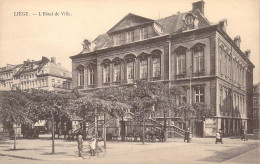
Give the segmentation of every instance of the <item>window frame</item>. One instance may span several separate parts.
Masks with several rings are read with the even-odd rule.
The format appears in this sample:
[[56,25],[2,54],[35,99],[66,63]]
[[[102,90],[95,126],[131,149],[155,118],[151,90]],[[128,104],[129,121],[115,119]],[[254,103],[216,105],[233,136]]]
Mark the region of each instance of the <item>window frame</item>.
[[[196,87],[194,90],[194,101],[195,103],[200,102],[205,102],[205,87],[201,86],[200,87]],[[199,101],[197,101],[197,100],[197,95],[199,99]],[[200,100],[203,98],[203,101]],[[199,93],[196,92],[199,91]]]
[[[200,46],[196,47],[193,49],[193,67],[194,73],[200,73],[204,72],[205,68],[204,55],[204,47]],[[198,71],[197,68],[197,61],[196,59],[198,58],[199,60],[198,67]],[[199,53],[198,57],[195,56],[197,56],[196,53],[196,52],[200,52]],[[202,62],[201,64],[201,60],[202,58]],[[201,67],[202,64],[202,69]]]
[[[153,55],[152,59],[153,61],[151,62],[153,62],[152,66],[153,70],[153,77],[160,77],[161,75],[161,55],[159,53],[155,53],[157,54]],[[156,69],[154,68],[159,68],[159,74],[156,74]],[[157,59],[158,59],[160,60],[155,63],[154,61]],[[160,67],[157,66],[158,64],[159,66]]]
[[140,58],[140,65],[139,63],[140,67],[140,71],[139,75],[141,79],[145,79],[148,78],[148,57],[144,57],[146,56]]
[[84,87],[84,72],[85,72],[83,67],[82,67],[78,69],[78,86],[80,87]]

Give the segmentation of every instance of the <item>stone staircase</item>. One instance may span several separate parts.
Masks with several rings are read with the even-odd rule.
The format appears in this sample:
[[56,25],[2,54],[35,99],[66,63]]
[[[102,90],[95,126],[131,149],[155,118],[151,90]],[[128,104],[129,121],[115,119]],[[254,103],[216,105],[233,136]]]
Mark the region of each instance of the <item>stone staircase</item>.
[[[168,133],[170,132],[174,133],[174,134],[179,136],[184,137],[185,133],[185,130],[182,129],[176,126],[172,125],[167,125],[167,128],[166,126]],[[163,131],[163,129],[164,125],[161,123],[152,118],[150,118],[148,119],[150,123],[149,122],[148,126],[153,128],[157,130]]]

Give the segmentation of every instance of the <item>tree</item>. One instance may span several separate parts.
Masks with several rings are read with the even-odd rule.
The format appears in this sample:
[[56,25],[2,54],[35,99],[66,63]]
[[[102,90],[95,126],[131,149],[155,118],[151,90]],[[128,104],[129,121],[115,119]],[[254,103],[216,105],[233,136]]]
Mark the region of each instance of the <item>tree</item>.
[[136,81],[136,86],[133,91],[133,98],[130,103],[133,108],[134,118],[136,121],[142,123],[143,127],[143,145],[145,142],[145,123],[148,119],[150,115],[150,114],[154,113],[153,106],[156,105],[156,104],[160,98],[158,98],[162,95],[161,93],[163,89],[164,86],[163,83],[159,82],[150,82],[141,80],[137,80],[139,81]]
[[[134,87],[132,86],[124,86],[122,87],[116,87],[104,88],[99,90],[94,93],[93,97],[94,97],[108,101],[113,102],[119,102],[120,105],[116,105],[109,113],[109,115],[115,118],[121,118],[121,129],[123,129],[124,128],[123,119],[129,112],[132,108],[131,103],[133,100],[133,91]],[[122,131],[121,136],[122,140],[124,140],[125,139],[125,135]]]
[[206,118],[204,117],[211,117],[215,115],[215,113],[213,107],[210,105],[205,104],[207,103],[200,102],[196,102],[198,103],[194,103],[193,106],[193,107],[195,111],[196,120],[198,121],[202,121]]
[[68,107],[71,101],[72,100],[77,98],[77,96],[73,93],[66,93],[68,92],[61,93],[53,92],[55,91],[37,90],[34,89],[30,91],[31,97],[31,101],[34,102],[33,105],[30,106],[29,111],[35,118],[35,120],[39,120],[39,118],[44,119],[48,119],[52,120],[52,153],[54,153],[54,140],[55,136],[54,129],[54,122],[58,123],[64,119],[66,120],[71,118],[73,112]]
[[178,114],[180,118],[181,118],[184,123],[185,127],[184,128],[185,130],[188,126],[189,128],[189,123],[192,117],[195,116],[195,111],[192,105],[191,105],[187,103],[183,103],[179,106],[179,110]]
[[101,89],[93,94],[83,97],[79,98],[74,104],[76,104],[78,111],[77,110],[78,115],[82,116],[84,120],[88,119],[90,120],[94,117],[95,133],[97,133],[97,115],[103,115],[104,117],[104,135],[105,149],[106,147],[106,133],[105,135],[106,129],[106,121],[105,123],[106,115],[108,114],[113,117],[119,117],[123,115],[132,108],[128,105],[127,104],[116,101],[115,102],[115,97],[109,94],[112,90]]
[[0,94],[0,116],[2,119],[4,124],[16,124],[16,129],[14,135],[14,150],[16,150],[16,141],[17,129],[17,125],[23,123],[31,123],[33,122],[29,114],[30,113],[28,109],[32,104],[32,103],[29,98],[30,97],[29,94],[20,90],[13,90],[9,91],[1,91]]

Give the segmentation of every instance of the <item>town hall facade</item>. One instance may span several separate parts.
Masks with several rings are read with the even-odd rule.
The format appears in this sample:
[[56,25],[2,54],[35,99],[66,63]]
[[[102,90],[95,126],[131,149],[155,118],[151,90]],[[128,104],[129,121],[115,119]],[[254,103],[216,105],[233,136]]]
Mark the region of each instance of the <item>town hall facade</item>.
[[98,36],[92,43],[96,45],[92,51],[89,46],[91,43],[86,40],[83,45],[83,51],[76,55],[70,57],[72,60],[72,75],[73,87],[76,87],[83,91],[92,91],[100,88],[132,84],[138,79],[142,79],[150,81],[161,81],[170,86],[180,86],[187,92],[187,99],[190,103],[201,102],[212,105],[216,113],[213,118],[206,118],[203,127],[204,136],[214,136],[218,129],[222,129],[224,134],[228,135],[238,131],[243,128],[247,128],[250,132],[250,125],[252,120],[253,98],[253,72],[254,66],[249,58],[250,50],[243,52],[240,48],[241,38],[238,36],[233,39],[226,33],[227,20],[223,20],[215,24],[210,23],[204,15],[204,1],[199,1],[192,4],[192,10],[187,12],[177,14],[157,20],[150,19],[133,14],[128,14],[106,33]]

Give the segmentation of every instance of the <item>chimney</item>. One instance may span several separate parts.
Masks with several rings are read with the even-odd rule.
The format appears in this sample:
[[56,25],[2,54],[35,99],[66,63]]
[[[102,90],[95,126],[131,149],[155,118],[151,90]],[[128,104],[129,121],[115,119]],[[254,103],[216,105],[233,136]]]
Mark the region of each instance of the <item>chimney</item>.
[[51,63],[57,64],[56,63],[56,57],[51,57]]
[[247,49],[244,53],[247,58],[250,58],[251,50]]
[[234,41],[238,48],[239,47],[240,48],[241,39],[240,36],[236,36],[234,39]]
[[192,10],[197,10],[198,9],[203,16],[204,14],[204,6],[205,2],[202,0],[197,2],[192,3]]
[[226,32],[226,28],[228,24],[227,23],[227,19],[224,19],[220,21],[219,24],[221,29]]

